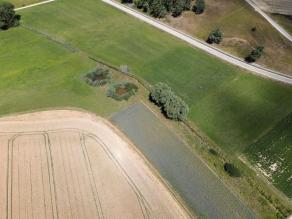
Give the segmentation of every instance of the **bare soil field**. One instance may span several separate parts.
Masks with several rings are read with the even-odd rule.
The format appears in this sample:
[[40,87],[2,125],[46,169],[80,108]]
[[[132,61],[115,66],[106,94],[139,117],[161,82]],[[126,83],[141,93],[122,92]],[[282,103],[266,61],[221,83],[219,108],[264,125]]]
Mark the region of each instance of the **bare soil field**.
[[0,218],[91,218],[190,218],[187,212],[149,167],[133,148],[129,141],[120,135],[119,131],[106,121],[86,113],[64,110],[33,113],[0,119],[0,168],[1,172],[0,183]]

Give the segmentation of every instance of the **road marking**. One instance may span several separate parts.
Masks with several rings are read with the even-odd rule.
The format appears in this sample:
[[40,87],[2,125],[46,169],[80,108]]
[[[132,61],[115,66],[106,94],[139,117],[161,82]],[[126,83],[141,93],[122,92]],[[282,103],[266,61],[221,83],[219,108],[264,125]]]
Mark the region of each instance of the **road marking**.
[[36,6],[37,6],[53,2],[56,0],[48,0],[46,1],[45,1],[29,5],[22,7],[16,8],[15,11],[18,11],[29,8]]
[[112,0],[101,0],[104,2],[143,21],[155,27],[176,37],[202,50],[227,62],[249,71],[259,76],[260,76],[281,82],[292,85],[292,77],[286,75],[280,72],[268,69],[256,64],[250,64],[240,59],[217,48],[212,46],[201,40],[184,33],[174,28],[146,15],[131,8],[127,6],[121,4]]

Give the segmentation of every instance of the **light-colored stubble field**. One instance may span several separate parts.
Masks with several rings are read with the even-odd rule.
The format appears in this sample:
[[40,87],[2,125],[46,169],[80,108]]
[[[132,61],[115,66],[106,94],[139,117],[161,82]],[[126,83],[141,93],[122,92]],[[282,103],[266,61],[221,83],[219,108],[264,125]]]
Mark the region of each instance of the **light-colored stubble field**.
[[171,193],[152,172],[141,157],[136,153],[128,141],[112,126],[106,121],[85,113],[64,111],[50,111],[0,119],[0,167],[1,171],[0,184],[0,218],[125,218],[189,218],[188,214]]

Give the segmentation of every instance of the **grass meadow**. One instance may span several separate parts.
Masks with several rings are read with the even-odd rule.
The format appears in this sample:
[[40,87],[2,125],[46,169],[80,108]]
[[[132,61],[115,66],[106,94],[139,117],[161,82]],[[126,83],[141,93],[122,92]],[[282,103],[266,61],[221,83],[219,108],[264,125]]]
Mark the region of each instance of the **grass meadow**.
[[[127,102],[117,102],[105,97],[104,92],[87,86],[81,79],[82,75],[94,68],[95,63],[89,60],[87,56],[94,57],[117,67],[124,64],[128,65],[133,73],[152,84],[162,81],[170,85],[190,106],[189,119],[214,141],[227,152],[238,155],[289,114],[292,110],[292,87],[257,77],[208,55],[148,25],[106,5],[100,1],[90,0],[61,0],[53,3],[21,11],[23,27],[12,29],[6,32],[0,32],[0,66],[0,113],[5,114],[42,108],[67,106],[84,108],[103,116],[107,116],[126,106]],[[59,43],[48,40],[49,36],[72,47],[79,48],[80,52],[69,51]]]
[[41,2],[46,0],[11,0],[13,1],[9,1],[14,4],[16,8],[19,7],[27,6],[28,5]]
[[64,0],[50,4],[45,7],[39,7],[38,10],[30,9],[23,12],[24,24],[56,38],[78,48],[94,57],[118,67],[123,64],[127,64],[135,74],[145,79],[152,84],[161,81],[168,83],[175,91],[187,101],[191,109],[189,118],[202,128],[208,135],[222,146],[233,151],[240,151],[247,145],[251,143],[264,132],[283,118],[292,111],[292,87],[259,78],[207,55],[168,35],[122,13],[98,1],[86,0],[81,2],[76,0]]

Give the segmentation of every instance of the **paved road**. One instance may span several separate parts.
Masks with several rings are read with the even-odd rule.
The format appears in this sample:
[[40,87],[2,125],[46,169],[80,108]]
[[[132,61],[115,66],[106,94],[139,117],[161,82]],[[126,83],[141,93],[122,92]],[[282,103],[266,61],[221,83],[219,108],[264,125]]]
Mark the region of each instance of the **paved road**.
[[259,8],[253,0],[246,0],[247,3],[252,6],[255,10],[256,11],[266,19],[275,29],[287,39],[291,42],[292,42],[292,36],[282,27],[277,23],[269,16],[263,11]]
[[15,11],[23,10],[24,9],[29,8],[40,5],[50,3],[56,0],[48,0],[46,1],[45,1],[33,4],[18,8],[15,9]]
[[232,64],[247,70],[257,75],[278,81],[289,84],[292,84],[292,77],[287,76],[282,73],[278,72],[259,66],[260,65],[249,64],[240,59],[214,47],[198,39],[186,34],[156,20],[144,14],[130,8],[117,2],[110,0],[102,0],[106,3],[139,19],[151,25],[172,35],[200,49],[204,50],[204,51],[221,59]]

